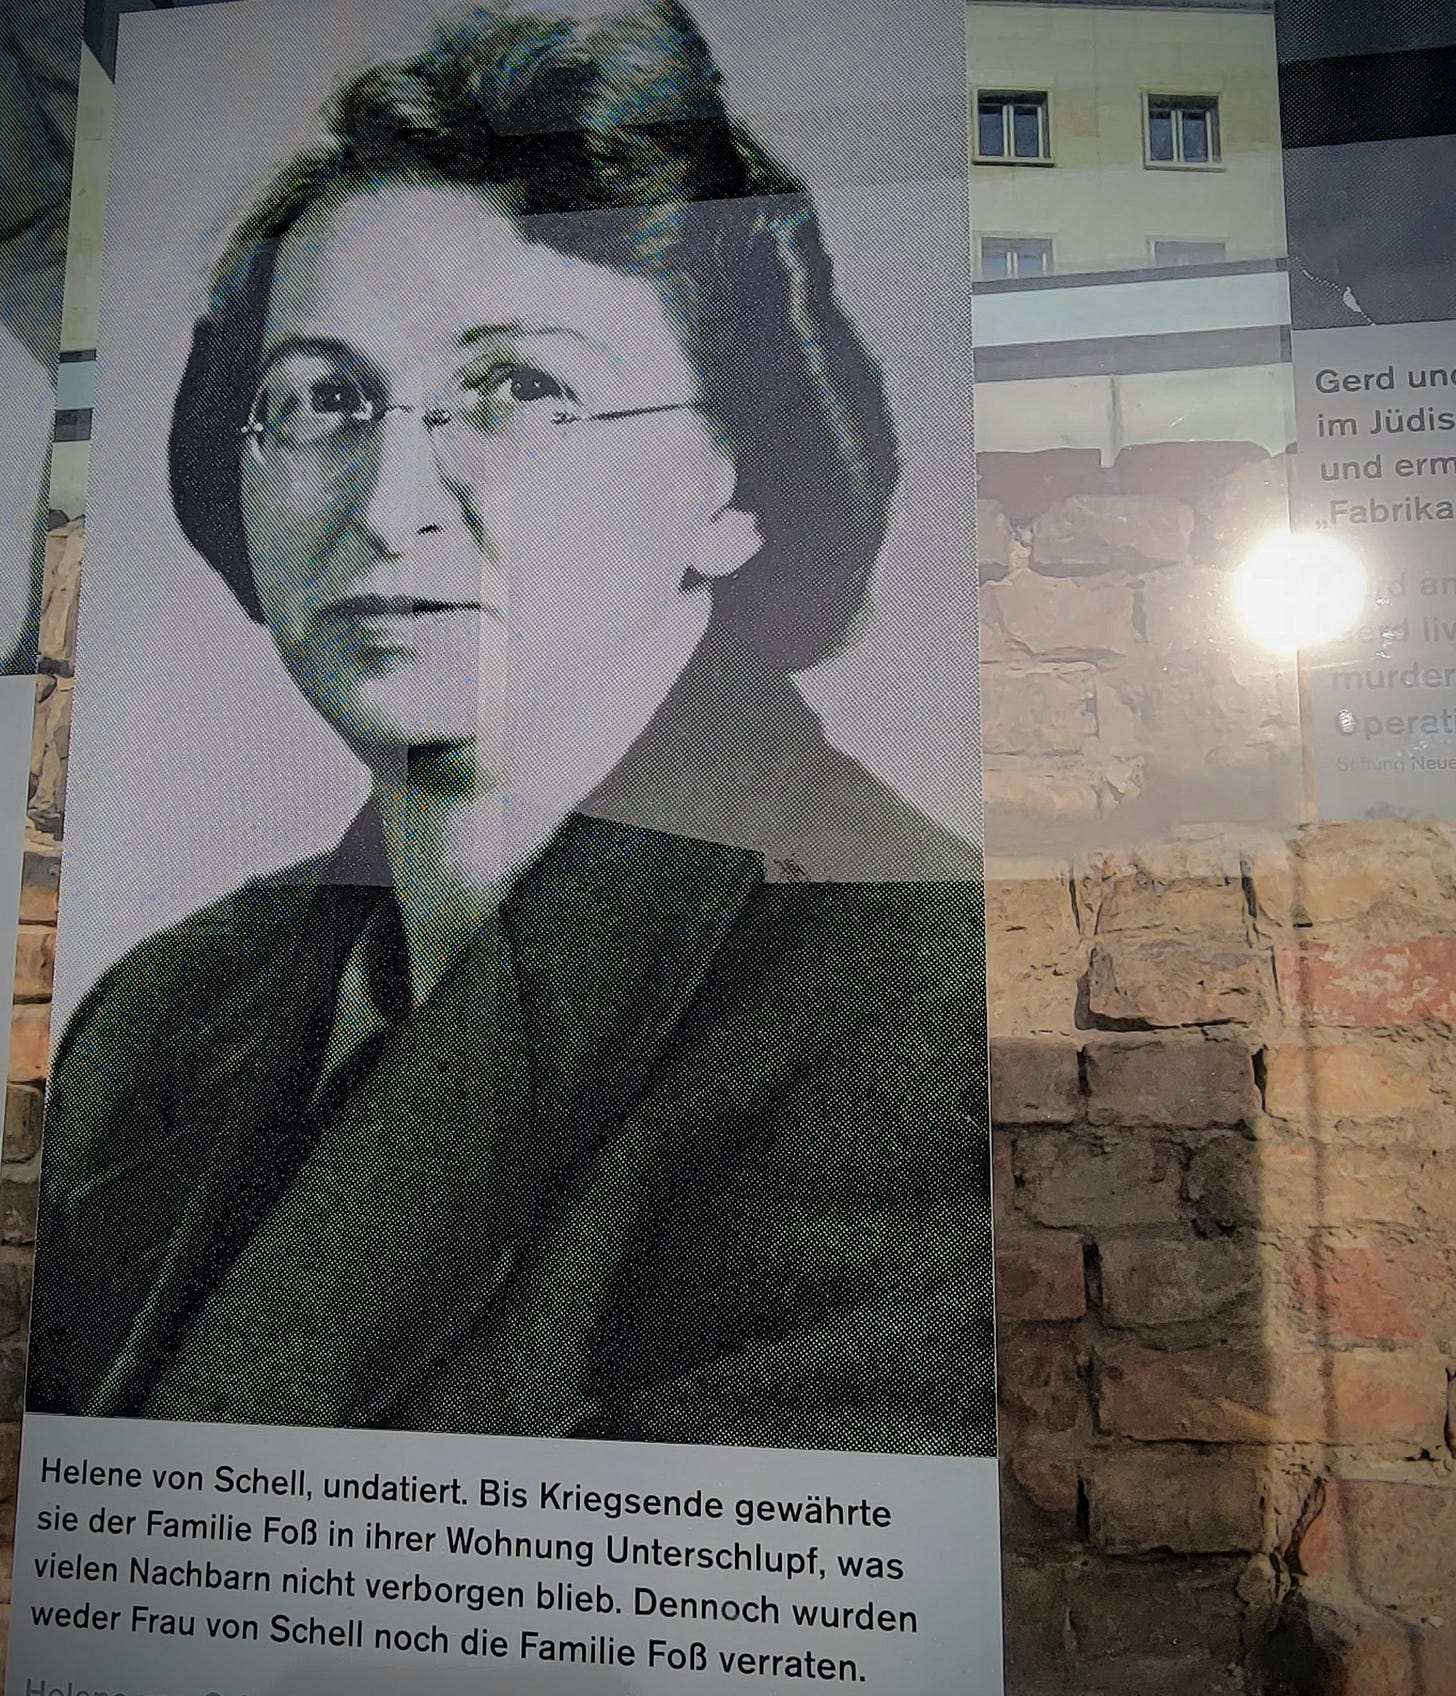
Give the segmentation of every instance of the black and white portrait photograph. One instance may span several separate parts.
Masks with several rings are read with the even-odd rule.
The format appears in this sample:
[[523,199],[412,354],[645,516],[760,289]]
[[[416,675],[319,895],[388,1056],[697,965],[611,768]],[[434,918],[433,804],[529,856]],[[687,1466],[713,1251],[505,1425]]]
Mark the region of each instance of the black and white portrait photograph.
[[474,6],[249,0],[123,19],[105,249],[28,1406],[52,1414],[972,1456],[995,1453],[977,722],[963,15],[955,4],[510,0]]

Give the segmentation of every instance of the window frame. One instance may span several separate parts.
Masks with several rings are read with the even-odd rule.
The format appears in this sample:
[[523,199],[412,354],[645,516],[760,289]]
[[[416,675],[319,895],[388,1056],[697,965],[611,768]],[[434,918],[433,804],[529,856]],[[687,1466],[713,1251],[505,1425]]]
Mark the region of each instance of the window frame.
[[[1220,93],[1144,89],[1142,100],[1144,163],[1146,169],[1182,171],[1219,171],[1223,169],[1223,137]],[[1182,157],[1183,144],[1182,123],[1177,119],[1171,124],[1175,157],[1166,161],[1152,156],[1152,125],[1155,106],[1166,105],[1175,113],[1196,109],[1202,110],[1211,120],[1209,127],[1210,157],[1205,160],[1189,160]]]
[[[1148,251],[1150,267],[1162,270],[1172,270],[1224,264],[1228,263],[1228,242],[1226,238],[1199,237],[1148,236]],[[1221,251],[1215,256],[1179,261],[1159,260],[1157,249],[1162,243],[1185,247],[1218,247]]]
[[[976,232],[974,280],[983,283],[1001,284],[1019,281],[1029,281],[1052,276],[1055,272],[1056,253],[1055,240],[1052,235],[1026,232],[1003,232],[991,230]],[[988,276],[984,269],[985,244],[988,241],[1007,243],[1014,254],[1015,246],[1035,244],[1045,250],[1045,269],[1034,273],[1024,274],[1012,271],[1000,276]]]
[[[1053,144],[1052,96],[1050,89],[1010,88],[1003,86],[976,87],[972,92],[971,130],[973,163],[995,166],[1023,166],[1044,167],[1054,165]],[[980,149],[982,100],[1001,103],[1003,140],[1014,146],[1014,116],[1008,119],[1007,115],[1018,103],[1037,104],[1039,139],[1042,151],[1035,155],[1019,155],[1015,153],[987,154]]]

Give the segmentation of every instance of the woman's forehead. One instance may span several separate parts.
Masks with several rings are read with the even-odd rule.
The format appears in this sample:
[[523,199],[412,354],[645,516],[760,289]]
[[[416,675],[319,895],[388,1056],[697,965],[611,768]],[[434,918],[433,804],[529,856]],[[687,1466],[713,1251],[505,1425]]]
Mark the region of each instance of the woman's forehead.
[[665,379],[680,378],[687,357],[658,290],[642,279],[526,239],[509,219],[474,189],[458,185],[385,184],[317,203],[300,217],[281,240],[274,260],[263,352],[297,339],[339,343],[380,364],[444,356],[500,338],[547,337],[568,357],[574,351]]

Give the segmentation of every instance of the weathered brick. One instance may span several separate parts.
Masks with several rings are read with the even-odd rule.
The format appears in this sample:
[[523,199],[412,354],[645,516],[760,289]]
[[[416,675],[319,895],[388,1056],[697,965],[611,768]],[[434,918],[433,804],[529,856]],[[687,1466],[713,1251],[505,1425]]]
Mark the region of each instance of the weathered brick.
[[26,1366],[26,1351],[22,1342],[0,1346],[0,1421],[17,1421],[22,1417]]
[[6,1087],[3,1144],[3,1158],[9,1162],[25,1161],[34,1156],[40,1147],[43,1120],[44,1096],[42,1089],[29,1085],[11,1084]]
[[1067,1639],[1073,1647],[1072,1674],[1063,1689],[1116,1692],[1118,1696],[1232,1696],[1246,1687],[1240,1666],[1242,1607],[1237,1591],[1238,1562],[1194,1562],[1183,1558],[1130,1562],[1104,1557],[1081,1561],[1067,1573],[1064,1616]]
[[1125,581],[1048,578],[1033,572],[1022,572],[985,590],[980,600],[981,618],[1005,651],[1041,660],[1089,660],[1129,654],[1138,646],[1133,589]]
[[1043,1433],[1063,1433],[1075,1426],[1086,1400],[1078,1372],[1076,1347],[1066,1327],[1014,1327],[1003,1331],[998,1339],[998,1389],[1005,1407]]
[[1419,1483],[1370,1480],[1327,1479],[1322,1506],[1305,1531],[1295,1551],[1299,1567],[1305,1575],[1333,1584],[1376,1606],[1398,1608],[1417,1614],[1448,1614],[1456,1594],[1456,1487],[1449,1481]]
[[1259,1106],[1250,1052],[1239,1043],[1171,1039],[1125,1041],[1099,1037],[1086,1043],[1084,1057],[1089,1099],[1089,1118],[1092,1123],[1195,1128],[1244,1123],[1254,1116]]
[[0,1339],[23,1338],[29,1311],[31,1287],[31,1261],[28,1255],[23,1258],[0,1258]]
[[1266,1050],[1264,1094],[1266,1111],[1273,1116],[1313,1127],[1342,1119],[1377,1120],[1425,1113],[1441,1105],[1429,1074],[1422,1069],[1420,1058],[1404,1045],[1367,1040],[1361,1044],[1317,1045],[1311,1042],[1283,1042]]
[[1078,754],[1096,728],[1092,713],[1090,676],[1078,672],[1026,671],[998,665],[982,666],[981,711],[983,746],[987,752],[1038,756]]
[[1324,1239],[1287,1250],[1285,1264],[1294,1309],[1304,1324],[1319,1336],[1341,1340],[1415,1340],[1428,1337],[1443,1348],[1452,1344],[1453,1270],[1449,1256],[1430,1243],[1390,1240],[1367,1242]]
[[35,1083],[44,1079],[48,1070],[49,1007],[40,1003],[15,1006],[12,1013],[9,1058],[9,1078],[12,1083]]
[[997,1037],[990,1046],[991,1117],[995,1124],[1006,1126],[1069,1124],[1079,1116],[1081,1105],[1078,1053],[1074,1044],[1056,1041]]
[[1433,1025],[1448,1029],[1456,1024],[1456,937],[1441,936],[1340,948],[1324,942],[1306,942],[1282,949],[1275,956],[1280,999],[1292,1015],[1315,1024],[1367,1028]]
[[1036,571],[1053,576],[1077,576],[1107,570],[1137,571],[1182,563],[1187,558],[1194,521],[1193,510],[1182,502],[1154,496],[1092,495],[1073,495],[1051,507],[1037,519],[1032,531],[1032,561]]
[[1150,1139],[1145,1133],[1092,1141],[1066,1136],[1019,1136],[1013,1155],[1018,1181],[1018,1199],[1023,1212],[1046,1226],[1094,1229],[1115,1226],[1173,1223],[1179,1218],[1179,1196],[1182,1171],[1179,1151],[1172,1145]]
[[1199,442],[1157,442],[1124,447],[1117,456],[1114,469],[1120,491],[1131,494],[1156,494],[1195,503],[1209,495],[1222,479],[1246,464],[1268,460],[1267,450],[1253,443],[1239,441]]
[[[1424,928],[1447,929],[1456,925],[1455,853],[1449,830],[1429,822],[1386,819],[1306,827],[1295,840],[1295,882],[1293,908],[1296,919],[1315,926],[1367,919],[1388,924],[1403,921],[1419,935]],[[1444,911],[1445,923],[1436,922]]]
[[1456,1625],[1419,1620],[1357,1602],[1346,1593],[1331,1597],[1306,1580],[1291,1594],[1257,1658],[1262,1679],[1260,1686],[1284,1696],[1456,1696]]
[[14,998],[20,1001],[50,1000],[54,962],[55,930],[48,926],[25,923],[18,927],[14,983]]
[[37,1215],[37,1183],[33,1180],[6,1178],[0,1184],[0,1240],[7,1244],[34,1244]]
[[20,921],[52,925],[56,924],[60,860],[59,852],[27,848],[23,860],[20,899]]
[[1220,1346],[1172,1352],[1127,1345],[1111,1345],[1099,1355],[1097,1406],[1100,1422],[1111,1433],[1147,1441],[1389,1443],[1434,1448],[1440,1441],[1445,1412],[1446,1380],[1441,1360],[1433,1355],[1365,1349],[1330,1352]]
[[1014,524],[1022,525],[1068,495],[1101,492],[1109,486],[1098,449],[1060,448],[1027,453],[987,452],[977,454],[977,487],[980,497],[992,499],[1002,506]]
[[1166,935],[1193,935],[1220,941],[1244,942],[1246,913],[1241,885],[1231,879],[1210,877],[1163,882],[1140,870],[1105,882],[1097,895],[1097,935],[1154,930]]
[[988,584],[1007,576],[1016,560],[1018,552],[1023,552],[1016,540],[1013,528],[999,503],[989,499],[978,499],[976,505],[976,550],[979,579],[982,584]]
[[1013,1448],[1011,1462],[1013,1475],[1028,1499],[1044,1514],[1059,1522],[1064,1533],[1074,1529],[1079,1507],[1079,1476],[1076,1461],[1063,1451],[1043,1443],[1023,1442]]
[[1094,1023],[1105,1027],[1152,1029],[1255,1022],[1264,1009],[1262,962],[1252,953],[1201,947],[1170,939],[1124,940],[1097,943],[1092,952],[1087,977],[1087,1006]]
[[1085,1312],[1085,1281],[1082,1240],[1067,1233],[1038,1233],[1020,1236],[1001,1233],[995,1241],[995,1264],[998,1313],[1007,1321],[1036,1320],[1051,1321],[1077,1319]]
[[1271,531],[1290,527],[1290,507],[1287,458],[1282,454],[1242,466],[1225,476],[1197,504],[1198,521],[1194,536],[1194,557],[1226,571],[1237,567],[1252,546]]
[[63,821],[70,731],[72,679],[62,677],[40,677],[37,682],[28,815],[36,829],[58,835]]
[[983,779],[986,814],[986,846],[990,853],[1014,853],[1030,846],[1023,838],[1031,834],[1018,815],[1027,815],[1037,823],[1036,841],[1045,841],[1045,832],[1040,827],[1049,821],[1067,822],[1095,817],[1099,810],[1098,771],[1086,762],[1070,770],[1065,762],[1038,769],[1019,757],[1010,765],[996,765],[996,756],[991,755]]
[[1257,1550],[1264,1546],[1263,1458],[1243,1452],[1211,1452],[1172,1445],[1159,1445],[1153,1450],[1124,1449],[1098,1456],[1087,1480],[1091,1540],[1109,1553],[1139,1553],[1162,1549],[1181,1554],[1219,1553]]
[[1109,1321],[1116,1326],[1162,1326],[1210,1319],[1248,1301],[1258,1291],[1259,1278],[1252,1240],[1246,1237],[1199,1238],[1187,1232],[1149,1237],[1103,1238],[1099,1243],[1103,1305]]

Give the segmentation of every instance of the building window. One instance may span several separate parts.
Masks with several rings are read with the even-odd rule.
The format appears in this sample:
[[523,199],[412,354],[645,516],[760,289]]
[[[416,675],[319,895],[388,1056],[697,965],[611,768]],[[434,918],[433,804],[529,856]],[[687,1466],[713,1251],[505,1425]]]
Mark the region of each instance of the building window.
[[1181,267],[1217,264],[1226,259],[1226,242],[1219,240],[1165,240],[1155,239],[1152,243],[1152,259],[1155,267]]
[[1045,276],[1052,271],[1052,243],[1048,238],[985,236],[980,239],[980,268],[983,279],[996,280]]
[[1150,165],[1203,166],[1217,163],[1220,157],[1220,143],[1217,99],[1210,97],[1148,95],[1147,100],[1147,157]]
[[976,133],[977,157],[984,160],[1045,161],[1050,159],[1047,94],[1043,93],[982,92],[977,96]]

